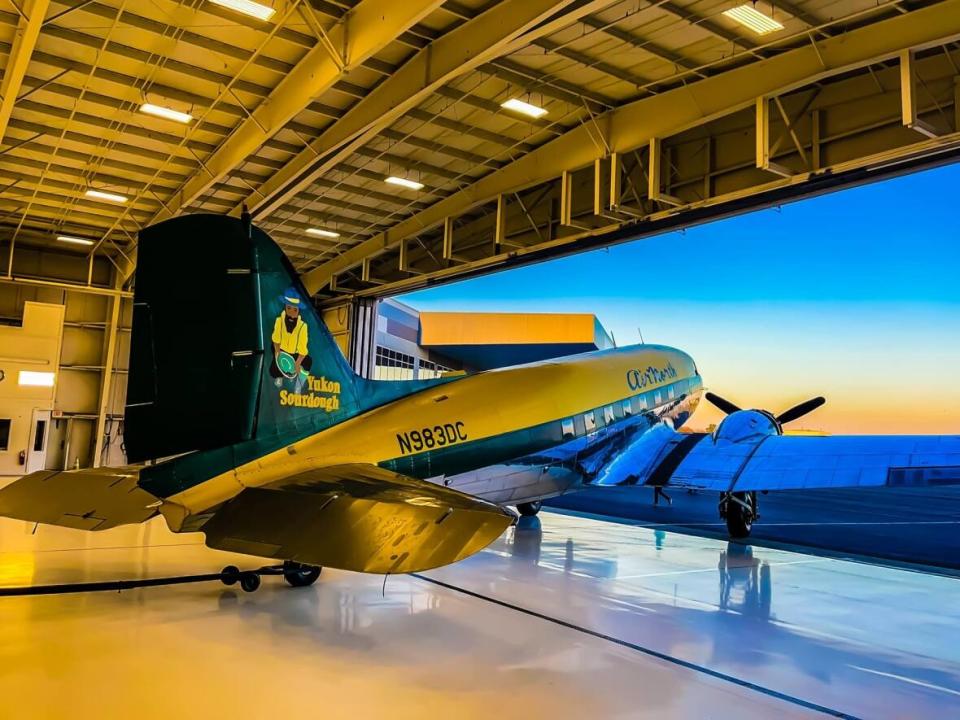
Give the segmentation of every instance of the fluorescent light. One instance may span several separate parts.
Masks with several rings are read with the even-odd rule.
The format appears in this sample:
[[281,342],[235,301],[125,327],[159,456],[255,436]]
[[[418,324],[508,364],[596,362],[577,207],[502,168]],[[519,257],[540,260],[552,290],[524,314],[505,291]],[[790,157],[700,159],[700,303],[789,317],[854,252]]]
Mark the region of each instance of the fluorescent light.
[[270,19],[275,14],[275,9],[265,5],[248,0],[209,0],[215,4],[256,18],[263,21]]
[[86,191],[85,194],[88,197],[119,203],[125,203],[128,198],[122,195],[96,190],[91,189]]
[[391,176],[384,179],[387,183],[400,186],[414,190],[419,190],[423,188],[423,184],[409,179],[395,176]]
[[763,35],[772,32],[784,29],[784,27],[781,23],[766,15],[760,12],[750,3],[744,4],[724,11],[724,15],[744,25],[758,34]]
[[186,124],[190,122],[193,118],[190,114],[178,111],[168,108],[150,103],[145,103],[140,106],[140,112],[162,118],[167,119]]
[[94,241],[88,239],[72,236],[58,235],[56,239],[60,242],[68,243],[73,244],[90,246],[94,244]]
[[549,112],[544,108],[534,105],[516,98],[511,98],[500,105],[505,109],[512,110],[534,118],[540,118]]
[[313,228],[307,228],[306,233],[317,236],[321,237],[330,238],[339,238],[340,234],[336,232],[323,229]]
[[53,387],[55,376],[53,372],[43,372],[20,370],[18,378],[18,385],[23,386]]

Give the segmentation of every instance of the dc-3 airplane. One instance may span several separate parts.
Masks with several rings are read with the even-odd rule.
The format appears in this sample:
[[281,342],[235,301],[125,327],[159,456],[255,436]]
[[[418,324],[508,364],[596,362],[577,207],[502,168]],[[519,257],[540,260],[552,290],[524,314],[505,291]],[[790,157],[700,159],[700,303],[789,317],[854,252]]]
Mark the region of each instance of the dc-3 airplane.
[[[146,521],[160,513],[174,532],[202,531],[210,547],[283,561],[278,569],[292,586],[314,583],[322,566],[379,574],[418,571],[458,561],[484,548],[516,520],[512,505],[524,516],[538,512],[542,499],[592,486],[682,487],[718,492],[720,513],[733,537],[746,537],[758,513],[758,492],[834,487],[960,484],[960,436],[784,437],[781,427],[823,404],[819,397],[777,415],[761,410],[744,410],[707,392],[706,397],[728,414],[713,434],[677,432],[694,410],[704,390],[694,359],[680,350],[654,345],[624,347],[463,376],[414,381],[371,381],[353,373],[279,247],[250,221],[214,215],[183,216],[143,230],[140,235],[124,439],[130,467],[34,472],[0,491],[0,516],[94,531]],[[256,589],[260,577],[248,572],[239,577],[245,590]]]

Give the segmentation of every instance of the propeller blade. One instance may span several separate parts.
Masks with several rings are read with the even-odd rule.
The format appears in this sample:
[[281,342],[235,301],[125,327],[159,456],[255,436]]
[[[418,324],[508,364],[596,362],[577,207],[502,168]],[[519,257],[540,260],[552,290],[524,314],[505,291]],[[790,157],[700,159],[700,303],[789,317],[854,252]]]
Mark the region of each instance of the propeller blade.
[[803,416],[823,405],[826,401],[824,397],[816,397],[797,405],[787,410],[776,417],[777,422],[781,424],[786,424]]
[[742,409],[731,402],[711,392],[707,392],[704,397],[715,406],[726,414],[729,415]]

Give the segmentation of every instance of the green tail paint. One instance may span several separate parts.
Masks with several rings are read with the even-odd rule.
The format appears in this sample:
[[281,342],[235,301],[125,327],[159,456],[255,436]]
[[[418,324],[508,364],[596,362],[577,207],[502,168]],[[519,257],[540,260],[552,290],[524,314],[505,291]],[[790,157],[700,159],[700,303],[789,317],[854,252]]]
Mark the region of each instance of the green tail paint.
[[314,307],[285,255],[266,233],[236,218],[206,214],[177,217],[140,232],[125,432],[128,459],[133,462],[190,453],[172,461],[147,468],[141,476],[142,486],[163,497],[401,396],[447,381],[377,382],[361,378],[352,371]]

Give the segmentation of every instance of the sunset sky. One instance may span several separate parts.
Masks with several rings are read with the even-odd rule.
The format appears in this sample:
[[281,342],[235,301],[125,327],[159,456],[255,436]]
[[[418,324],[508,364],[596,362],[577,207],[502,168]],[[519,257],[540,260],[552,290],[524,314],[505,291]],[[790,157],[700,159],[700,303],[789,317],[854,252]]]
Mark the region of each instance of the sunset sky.
[[[829,403],[794,426],[840,433],[960,433],[960,164],[676,232],[403,296],[401,300],[420,310],[594,312],[622,347],[643,340],[682,348],[695,358],[707,388],[745,407],[761,407],[777,412],[816,394],[824,395]],[[718,419],[720,413],[703,404],[689,424],[699,429]]]

